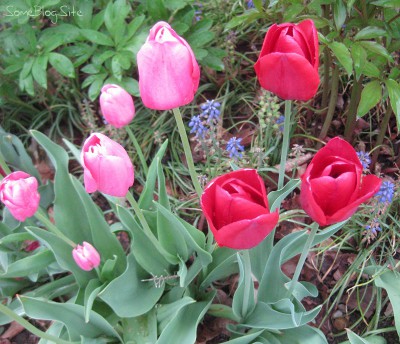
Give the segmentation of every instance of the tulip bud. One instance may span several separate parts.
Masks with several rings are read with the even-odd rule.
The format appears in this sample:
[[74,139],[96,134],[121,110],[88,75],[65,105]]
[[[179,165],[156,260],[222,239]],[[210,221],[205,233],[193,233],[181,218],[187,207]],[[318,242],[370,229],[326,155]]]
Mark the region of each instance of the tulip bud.
[[140,94],[143,102],[146,107],[157,110],[169,110],[190,103],[193,99],[199,85],[200,73],[199,67],[192,50],[188,43],[174,31],[168,23],[164,22],[158,22],[153,26],[145,43],[141,48],[137,55],[137,61],[139,76],[139,84]]
[[99,266],[100,264],[100,256],[96,249],[92,245],[84,241],[82,245],[78,245],[73,249],[72,254],[74,259],[76,263],[82,270],[89,271]]
[[82,164],[84,168],[84,182],[86,191],[90,193],[98,190],[106,194],[117,197],[124,197],[129,189],[133,184],[134,180],[134,168],[126,151],[121,145],[102,134],[98,133],[93,133],[85,142],[82,150],[81,157]]
[[117,128],[120,128],[127,125],[131,122],[135,115],[135,109],[134,105],[133,100],[130,94],[118,85],[110,84],[105,84],[101,90],[100,103],[101,110],[104,117],[107,122]]
[[10,174],[3,179],[0,184],[0,199],[5,205],[13,216],[13,217],[22,222],[35,214],[39,206],[40,200],[40,196],[38,192],[38,183],[35,177],[21,171],[17,171]]

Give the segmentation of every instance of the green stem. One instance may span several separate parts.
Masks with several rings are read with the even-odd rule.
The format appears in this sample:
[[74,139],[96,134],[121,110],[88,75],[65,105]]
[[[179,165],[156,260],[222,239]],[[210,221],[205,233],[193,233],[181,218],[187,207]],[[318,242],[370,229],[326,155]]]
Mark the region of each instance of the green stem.
[[351,94],[350,104],[349,105],[347,115],[344,135],[347,141],[351,141],[356,123],[357,119],[356,116],[357,112],[357,108],[360,100],[361,94],[362,89],[363,75],[361,75],[358,81],[356,79],[354,82]]
[[182,118],[179,108],[175,108],[171,111],[173,111],[178,128],[179,133],[181,138],[188,167],[191,178],[196,191],[200,198],[202,193],[202,189],[199,182],[195,168],[193,159],[188,138],[186,132]]
[[278,190],[282,188],[284,183],[285,172],[287,156],[288,152],[290,139],[291,123],[291,109],[292,101],[290,100],[286,100],[285,103],[285,107],[283,139],[282,146],[280,163],[279,168],[278,186]]
[[328,111],[322,128],[319,137],[322,141],[326,136],[327,134],[332,121],[335,109],[337,102],[338,91],[339,81],[339,68],[337,64],[336,64],[333,70],[332,75],[331,94],[329,102]]
[[314,239],[319,227],[317,223],[313,223],[311,226],[311,231],[308,237],[295,270],[295,272],[289,287],[288,292],[289,297],[292,298],[292,294],[300,276],[300,274],[305,262]]
[[129,126],[126,126],[125,128],[135,148],[137,154],[138,154],[144,173],[147,178],[148,171],[148,167],[141,148],[138,142],[137,141],[135,136],[133,132]]
[[40,330],[34,326],[25,319],[17,314],[7,307],[0,303],[0,312],[4,314],[18,323],[31,333],[39,337],[47,340],[54,343],[59,344],[64,344],[81,343],[79,342],[74,342],[66,341],[57,337],[51,335],[47,333]]
[[47,227],[48,230],[63,240],[71,246],[75,248],[76,244],[62,233],[49,219],[41,208],[39,208],[37,212],[36,212],[34,216]]
[[323,85],[321,107],[323,109],[327,106],[328,102],[329,89],[330,63],[331,65],[330,49],[327,47],[325,47],[324,52],[324,74]]
[[382,121],[380,130],[377,138],[375,144],[376,149],[374,151],[371,161],[371,166],[374,166],[377,160],[379,153],[380,149],[379,148],[382,144],[386,133],[387,127],[389,123],[390,118],[392,115],[393,111],[391,106],[389,106]]

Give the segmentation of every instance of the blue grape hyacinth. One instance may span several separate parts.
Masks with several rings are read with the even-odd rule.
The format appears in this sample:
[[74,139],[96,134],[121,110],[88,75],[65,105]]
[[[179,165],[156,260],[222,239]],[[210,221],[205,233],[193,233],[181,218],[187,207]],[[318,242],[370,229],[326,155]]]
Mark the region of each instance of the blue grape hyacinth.
[[388,203],[392,202],[395,190],[394,191],[395,186],[394,183],[393,183],[389,181],[384,181],[381,186],[379,191],[378,191],[376,195],[375,195],[379,203]]
[[206,103],[202,104],[200,107],[202,111],[201,115],[200,116],[207,118],[207,123],[212,124],[218,121],[219,120],[220,112],[219,107],[220,109],[221,104],[218,102],[214,100],[207,100]]
[[370,156],[368,152],[367,152],[360,151],[356,152],[359,159],[362,165],[363,169],[368,169],[371,162],[371,160]]
[[242,157],[243,155],[244,154],[240,153],[244,151],[244,146],[240,144],[242,140],[241,138],[232,137],[228,142],[226,148],[226,149],[229,153],[229,157],[234,159],[237,160],[237,159]]
[[190,121],[188,125],[191,128],[190,133],[195,133],[196,137],[200,138],[204,138],[205,135],[207,131],[207,129],[204,125],[200,117],[200,115],[196,116],[193,116]]

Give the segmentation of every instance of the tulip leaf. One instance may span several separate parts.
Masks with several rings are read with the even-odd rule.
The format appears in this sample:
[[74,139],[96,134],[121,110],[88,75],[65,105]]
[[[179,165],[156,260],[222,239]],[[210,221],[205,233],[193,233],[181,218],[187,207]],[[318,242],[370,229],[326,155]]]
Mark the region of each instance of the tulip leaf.
[[60,238],[52,233],[43,229],[35,227],[28,227],[25,229],[39,240],[45,243],[48,248],[52,251],[57,261],[60,266],[68,271],[71,271],[76,279],[79,285],[82,286],[86,285],[90,279],[96,276],[94,271],[90,272],[87,272],[80,269],[74,260],[72,254],[72,247]]
[[347,73],[347,74],[351,75],[352,74],[353,66],[353,61],[350,53],[348,49],[343,43],[337,42],[333,42],[328,45],[331,50],[332,50],[334,54],[345,69]]
[[361,96],[360,102],[357,109],[357,116],[362,117],[380,101],[382,97],[382,89],[379,81],[378,80],[374,80],[365,85],[362,91]]
[[120,206],[117,206],[117,214],[125,228],[131,233],[132,239],[132,251],[135,255],[137,261],[145,270],[154,275],[161,275],[170,270],[170,264],[178,264],[179,261],[177,257],[166,252],[158,241],[151,241],[136,221],[133,215],[126,209]]
[[233,297],[232,308],[234,314],[240,319],[245,319],[248,314],[252,313],[255,307],[254,290],[254,283],[253,283],[251,267],[249,252],[246,250],[237,253],[237,257],[239,266],[240,276],[238,286]]
[[38,272],[47,268],[51,264],[55,262],[54,256],[50,250],[43,250],[34,254],[18,260],[8,265],[7,270],[1,273],[0,274],[0,278],[10,278],[25,277]]
[[91,279],[85,289],[84,294],[84,298],[85,318],[85,322],[88,323],[89,321],[90,315],[93,305],[95,299],[104,286],[101,283],[98,279]]
[[300,179],[291,179],[285,186],[279,190],[270,192],[268,195],[268,202],[270,209],[271,213],[275,211],[279,207],[281,203],[285,198],[288,195],[300,185],[301,181]]
[[328,343],[323,333],[317,328],[306,325],[302,326],[291,329],[283,330],[278,333],[274,333],[269,331],[264,331],[260,337],[266,339],[267,343],[280,344],[289,344],[287,343],[296,344],[328,344]]
[[157,179],[158,167],[158,163],[157,158],[161,161],[165,153],[168,144],[168,140],[166,140],[159,149],[150,166],[147,177],[146,183],[140,196],[138,204],[141,209],[152,210],[153,206],[152,202],[154,198],[155,187]]
[[124,343],[129,344],[146,344],[155,343],[157,339],[157,323],[156,312],[153,308],[152,310],[145,314],[138,317],[128,318],[123,318],[122,321],[123,334],[124,338]]
[[90,338],[94,338],[106,335],[122,340],[111,324],[106,321],[103,317],[94,311],[90,311],[89,322],[86,323],[84,317],[84,307],[78,304],[66,303],[58,303],[50,301],[33,298],[25,296],[20,296],[19,299],[24,310],[27,316],[36,319],[58,321],[62,323],[67,327],[70,338],[73,341],[79,340],[83,336]]
[[168,324],[162,332],[156,344],[167,344],[171,343],[171,338],[173,338],[174,343],[194,344],[196,339],[197,329],[199,323],[204,316],[210,306],[216,292],[212,292],[207,295],[207,299],[205,301],[190,303],[181,308],[176,316]]
[[394,113],[395,113],[396,117],[397,124],[397,128],[400,128],[400,86],[396,81],[392,79],[385,80],[385,84],[389,94],[390,103]]
[[387,271],[384,273],[379,275],[375,278],[374,282],[377,287],[384,288],[387,293],[393,309],[394,316],[397,333],[400,337],[400,291],[398,287],[400,282],[400,277],[397,271]]
[[165,286],[163,282],[158,288],[153,281],[141,281],[144,279],[148,279],[147,275],[141,270],[132,252],[128,257],[128,265],[126,271],[107,285],[99,295],[102,300],[108,304],[119,317],[136,317],[144,314],[153,308],[163,293]]
[[196,301],[190,297],[184,295],[182,298],[174,302],[167,304],[159,304],[157,308],[157,315],[158,329],[160,333],[164,330],[167,325],[174,319],[179,311],[188,304],[195,303]]

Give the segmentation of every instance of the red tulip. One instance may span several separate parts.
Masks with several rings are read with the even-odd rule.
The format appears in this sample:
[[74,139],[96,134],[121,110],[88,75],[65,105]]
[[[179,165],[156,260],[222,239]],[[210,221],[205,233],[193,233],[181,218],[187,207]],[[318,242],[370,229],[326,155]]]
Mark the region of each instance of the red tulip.
[[319,58],[318,35],[314,24],[312,20],[305,20],[298,24],[285,23],[279,25],[275,24],[270,27],[265,37],[260,55],[254,67],[259,81],[263,88],[274,93],[283,99],[288,100],[299,100],[306,101],[310,99],[315,95],[319,85],[319,76],[318,72],[319,62]]
[[225,246],[235,249],[249,249],[259,244],[274,228],[278,221],[279,215],[278,210],[270,214],[265,187],[262,179],[254,169],[242,169],[222,175],[212,180],[206,187],[201,197],[201,206],[215,239],[219,246]]
[[140,94],[143,102],[146,107],[157,110],[167,110],[188,104],[192,101],[199,85],[200,71],[192,49],[187,42],[174,31],[168,23],[164,22],[158,22],[152,28],[146,42],[141,48],[137,55],[137,61],[139,76],[139,84]]
[[369,199],[380,190],[381,180],[374,175],[362,176],[363,167],[353,147],[343,139],[336,137],[328,142],[326,146],[319,150],[310,163],[302,177],[302,181],[300,199],[302,206],[306,213],[316,222],[322,226],[333,224],[350,218],[357,210],[358,206]]
[[121,145],[102,134],[98,133],[93,133],[85,142],[81,154],[81,159],[84,170],[84,182],[86,191],[90,193],[98,190],[106,194],[117,197],[124,197],[134,182],[134,168],[126,151]]
[[38,182],[35,177],[21,171],[16,171],[6,176],[0,183],[0,199],[6,206],[15,219],[22,222],[35,214],[39,206],[40,200],[40,195],[38,192]]

